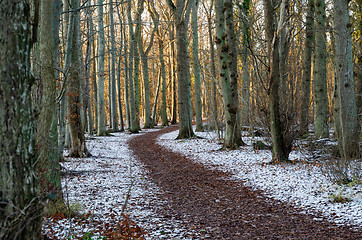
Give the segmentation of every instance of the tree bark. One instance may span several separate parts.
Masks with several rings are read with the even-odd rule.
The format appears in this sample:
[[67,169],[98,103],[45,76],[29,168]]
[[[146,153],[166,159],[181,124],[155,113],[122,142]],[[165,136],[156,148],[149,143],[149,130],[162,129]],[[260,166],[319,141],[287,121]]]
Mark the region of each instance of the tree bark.
[[306,37],[304,45],[305,50],[303,71],[302,90],[301,106],[300,127],[300,135],[303,136],[309,134],[308,124],[309,126],[309,112],[310,106],[311,76],[312,56],[314,40],[313,21],[314,23],[314,0],[308,0],[308,7],[306,21]]
[[[93,135],[93,121],[92,106],[90,96],[91,96],[90,87],[90,80],[91,76],[90,71],[93,61],[94,60],[91,60],[92,51],[92,47],[94,39],[93,35],[92,34],[91,35],[93,26],[91,16],[92,18],[90,8],[87,8],[87,13],[86,11],[87,17],[87,44],[86,48],[85,67],[85,86],[84,103],[84,107],[85,115],[87,118],[87,130],[89,135]],[[90,2],[88,2],[88,7],[90,4]]]
[[124,31],[123,19],[121,17],[119,9],[119,6],[117,6],[117,12],[120,23],[120,34],[119,34],[121,46],[120,45],[118,56],[118,60],[117,79],[117,85],[118,89],[117,94],[118,106],[120,130],[122,133],[125,129],[124,128],[123,114],[122,110],[121,89],[122,89],[121,84],[121,65],[122,53],[122,49],[124,46],[125,45],[124,42],[125,41],[123,33]]
[[187,28],[189,20],[190,14],[190,6],[186,6],[186,0],[176,0],[175,18],[176,35],[177,57],[177,68],[178,90],[178,102],[179,124],[179,130],[178,139],[186,138],[190,138],[195,135],[192,126],[191,106],[190,91],[191,93],[190,78],[190,67],[188,49],[188,45]]
[[[270,116],[270,125],[272,141],[272,154],[273,162],[283,162],[288,161],[288,156],[292,147],[286,144],[285,137],[283,134],[283,127],[280,116],[280,105],[279,92],[280,80],[279,57],[279,32],[274,23],[275,21],[275,12],[272,0],[263,0],[264,5],[265,19],[265,29],[269,55],[270,60],[269,61],[270,66],[268,75],[270,87],[269,92]],[[280,7],[280,17],[278,23],[278,27],[284,27],[284,15],[283,11],[285,11],[286,0],[283,0]]]
[[109,12],[110,22],[110,26],[111,48],[111,70],[110,68],[111,73],[110,77],[111,87],[111,95],[110,99],[111,103],[111,119],[112,131],[117,132],[115,131],[119,131],[118,124],[117,112],[117,108],[116,81],[116,66],[115,68],[116,60],[116,48],[114,22],[114,14],[113,0],[109,0],[110,8]]
[[334,0],[334,19],[335,41],[335,79],[336,91],[338,91],[338,97],[335,99],[336,103],[336,112],[335,121],[339,121],[340,130],[337,130],[339,146],[341,155],[345,160],[361,158],[361,154],[359,150],[359,126],[357,112],[354,83],[353,72],[353,60],[352,45],[351,26],[349,16],[348,1],[340,1]]
[[143,75],[144,86],[145,112],[145,121],[144,128],[149,128],[153,127],[153,122],[151,114],[150,97],[149,77],[148,60],[148,55],[153,45],[156,32],[158,30],[159,20],[159,14],[157,13],[153,3],[152,0],[149,4],[148,10],[152,18],[152,19],[154,26],[152,30],[150,40],[146,50],[144,50],[144,46],[143,44],[142,37],[138,37],[138,42],[140,54],[141,55]]
[[164,58],[163,43],[162,39],[159,39],[159,47],[160,59],[161,67],[162,85],[162,95],[161,112],[162,126],[167,126],[168,124],[167,112],[166,105],[166,90],[167,86],[166,81],[166,71]]
[[56,116],[56,84],[54,58],[54,38],[49,38],[49,32],[53,32],[53,0],[42,0],[41,3],[40,39],[39,45],[40,55],[41,78],[43,87],[42,105],[39,117],[36,139],[36,146],[38,151],[37,170],[39,180],[41,195],[45,198],[52,200],[57,200],[62,198],[62,191],[60,177],[60,172],[59,157],[57,149],[57,141],[54,141],[53,133],[51,130],[53,120]]
[[103,0],[98,0],[98,37],[98,61],[97,78],[98,82],[97,91],[97,105],[98,115],[97,113],[98,118],[97,135],[102,136],[107,135],[106,127],[105,112],[104,86],[104,69],[105,47],[104,29],[103,18]]
[[[210,49],[211,67],[211,86],[212,90],[211,99],[211,107],[214,124],[213,128],[216,129],[218,128],[218,117],[217,96],[217,80],[215,62],[215,52],[214,43],[212,35],[212,12],[213,4],[213,0],[209,10],[207,14],[208,24],[208,32]],[[205,4],[204,6],[205,10],[206,10]]]
[[227,0],[225,1],[219,0],[215,2],[216,28],[216,36],[215,40],[218,47],[220,74],[220,81],[222,85],[225,116],[226,125],[223,148],[228,149],[235,149],[242,145],[241,134],[237,116],[239,111],[238,100],[238,95],[237,80],[238,76],[237,71],[237,55],[235,35],[233,23],[233,6],[231,1]]
[[128,76],[129,94],[129,99],[130,109],[129,107],[130,122],[129,131],[132,133],[138,133],[139,129],[137,123],[137,116],[135,96],[134,85],[134,81],[133,77],[134,71],[135,46],[135,39],[133,26],[133,22],[131,13],[132,5],[132,1],[130,0],[128,2],[127,12],[129,28],[130,41],[129,52],[129,63]]
[[171,26],[170,27],[170,32],[169,30],[171,45],[170,50],[171,60],[171,64],[172,84],[172,111],[171,124],[176,124],[177,120],[177,93],[177,81],[176,74],[175,51],[175,44],[174,25],[173,25]]
[[[80,81],[80,69],[81,71],[80,62],[80,29],[79,12],[76,12],[75,14],[73,34],[72,40],[71,63],[69,78],[69,83],[67,95],[67,106],[69,126],[71,138],[71,148],[69,152],[69,157],[86,157],[91,156],[86,147],[84,133],[84,129],[82,125],[80,113],[81,113],[80,88],[81,88]],[[72,5],[76,10],[79,6],[79,0],[72,0]]]
[[250,5],[250,0],[244,0],[241,9],[243,14],[240,14],[242,19],[242,32],[243,36],[242,65],[242,75],[243,73],[242,82],[242,99],[241,120],[241,124],[245,125],[249,125],[249,116],[250,94],[250,77],[249,62],[248,58],[249,54],[248,54],[251,42],[249,26],[249,18],[248,20]]
[[315,111],[315,120],[314,124],[315,128],[314,133],[317,138],[325,138],[329,136],[329,133],[327,119],[327,93],[326,70],[326,56],[325,23],[326,14],[325,13],[325,0],[315,0],[315,54],[314,61],[314,89]]
[[192,3],[192,17],[191,21],[192,31],[192,40],[193,38],[192,47],[193,58],[194,78],[195,100],[195,104],[196,126],[196,132],[202,132],[203,130],[202,117],[202,112],[201,91],[200,68],[199,54],[198,47],[199,49],[198,30],[198,12],[199,0],[193,0]]
[[32,107],[31,94],[31,90],[34,80],[30,74],[30,61],[31,37],[30,8],[28,1],[18,0],[3,0],[0,5],[0,123],[0,213],[0,239],[40,239],[41,223],[41,208],[39,202],[39,190],[34,167],[36,161],[35,144],[34,140],[36,127],[35,122],[35,114]]

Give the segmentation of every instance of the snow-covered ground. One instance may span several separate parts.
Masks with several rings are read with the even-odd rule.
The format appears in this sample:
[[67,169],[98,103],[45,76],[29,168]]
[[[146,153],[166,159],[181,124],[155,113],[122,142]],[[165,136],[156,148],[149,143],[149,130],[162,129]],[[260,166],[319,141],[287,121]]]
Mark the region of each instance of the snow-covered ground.
[[[128,148],[127,142],[130,138],[136,136],[125,133],[113,133],[111,137],[92,137],[87,143],[87,147],[93,157],[80,159],[68,158],[65,162],[61,164],[66,175],[62,179],[62,183],[64,191],[64,196],[70,206],[80,206],[84,215],[83,219],[75,218],[62,218],[58,219],[50,218],[44,218],[43,233],[53,239],[68,239],[79,238],[86,235],[91,236],[95,239],[101,235],[99,233],[100,229],[106,230],[113,227],[122,219],[121,214],[124,205],[129,192],[129,198],[124,213],[130,215],[130,219],[147,231],[146,239],[185,239],[190,231],[181,228],[178,220],[165,218],[156,212],[157,208],[167,204],[166,200],[159,197],[161,190],[147,178],[147,172],[139,161],[132,156],[132,152]],[[144,130],[141,134],[145,133],[152,130]]]
[[[170,149],[170,150],[179,152],[194,160],[203,164],[211,168],[216,168],[231,173],[234,179],[241,180],[254,189],[261,189],[269,197],[293,204],[303,213],[311,213],[316,215],[315,220],[320,219],[321,214],[330,221],[340,224],[352,225],[362,229],[362,187],[361,183],[342,186],[333,183],[329,179],[321,170],[320,166],[305,161],[305,153],[301,152],[293,151],[290,156],[290,160],[301,160],[294,164],[275,165],[265,164],[271,161],[271,152],[266,150],[254,151],[251,144],[259,138],[242,138],[248,145],[232,151],[218,151],[222,147],[218,143],[216,134],[212,132],[198,132],[197,135],[205,139],[179,140],[175,140],[179,131],[175,131],[161,136],[158,140],[159,144]],[[332,202],[333,195],[340,195],[349,198],[351,201],[344,203],[336,203]],[[361,165],[358,170],[362,171]]]

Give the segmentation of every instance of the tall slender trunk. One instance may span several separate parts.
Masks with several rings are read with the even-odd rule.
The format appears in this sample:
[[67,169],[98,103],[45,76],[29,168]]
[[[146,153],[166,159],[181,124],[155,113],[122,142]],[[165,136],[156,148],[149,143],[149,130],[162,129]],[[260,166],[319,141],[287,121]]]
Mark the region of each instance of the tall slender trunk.
[[149,77],[148,60],[148,55],[153,45],[155,35],[158,29],[159,21],[159,15],[156,10],[154,6],[154,5],[153,1],[149,2],[149,8],[148,10],[152,18],[152,19],[154,26],[152,30],[148,46],[147,47],[145,51],[144,47],[141,34],[139,38],[137,39],[142,62],[142,67],[144,87],[145,121],[144,128],[149,128],[153,127],[153,123],[151,114],[150,97]]
[[315,119],[314,125],[315,127],[314,133],[316,137],[321,138],[329,137],[329,133],[327,119],[327,97],[326,62],[326,50],[325,21],[326,17],[325,8],[325,0],[315,0],[315,46],[314,69],[314,85]]
[[[357,68],[356,79],[357,79],[356,83],[357,94],[356,98],[357,112],[359,117],[360,133],[360,141],[362,141],[362,80],[361,82],[362,76],[362,39],[361,34],[358,43],[358,45],[359,49],[357,59]],[[359,13],[358,22],[358,28],[360,33],[362,33],[362,14],[360,14]],[[358,5],[356,10],[360,13],[362,12],[362,1],[357,1]]]
[[220,82],[222,83],[224,108],[226,125],[223,148],[228,149],[234,149],[242,145],[241,134],[238,119],[239,106],[238,101],[238,89],[237,82],[238,78],[237,67],[237,57],[236,40],[233,19],[233,6],[232,1],[226,0],[215,1],[216,27],[216,40],[220,62],[219,64],[220,68]]
[[250,97],[250,77],[248,53],[249,51],[251,40],[250,33],[249,18],[248,20],[250,5],[250,0],[244,0],[242,6],[241,10],[243,14],[239,14],[241,15],[242,30],[243,38],[242,43],[243,41],[242,58],[242,75],[243,73],[242,80],[242,99],[241,120],[241,124],[245,125],[249,125],[249,119]]
[[164,53],[163,48],[164,50],[163,43],[163,42],[160,38],[159,41],[159,47],[160,59],[161,67],[162,85],[162,95],[161,112],[162,126],[167,126],[168,124],[167,112],[166,105],[166,90],[167,86],[166,81],[166,71],[164,59]]
[[172,113],[171,124],[176,124],[177,120],[177,86],[176,71],[176,67],[175,58],[176,60],[175,53],[175,46],[174,39],[175,41],[174,30],[174,25],[172,25],[169,32],[170,36],[171,45],[170,50],[171,63],[172,85]]
[[[211,85],[212,90],[211,99],[212,97],[211,104],[212,116],[214,123],[214,128],[217,129],[218,121],[218,117],[217,96],[217,80],[215,62],[215,52],[214,43],[212,35],[212,16],[211,14],[213,6],[213,1],[209,9],[207,18],[208,20],[208,32],[210,49],[211,67]],[[206,7],[204,5],[205,9],[206,11]]]
[[[287,146],[283,134],[284,130],[282,124],[280,116],[280,105],[279,92],[280,80],[279,57],[279,35],[276,31],[275,20],[275,12],[272,0],[264,0],[265,24],[265,29],[268,47],[269,56],[270,60],[269,62],[270,66],[269,73],[269,82],[270,86],[269,93],[270,115],[270,123],[272,142],[272,154],[273,162],[284,162],[288,160],[288,157],[291,147]],[[278,29],[284,26],[285,8],[287,0],[283,0],[280,7],[279,14]]]
[[110,26],[111,48],[111,70],[110,68],[111,73],[110,77],[111,87],[111,95],[110,99],[111,103],[111,120],[112,130],[115,131],[119,131],[118,126],[117,109],[116,80],[116,66],[115,68],[116,60],[116,50],[114,22],[114,14],[113,0],[109,0],[110,8],[109,12],[110,22]]
[[138,130],[140,130],[140,103],[141,99],[140,80],[140,52],[138,43],[137,38],[138,40],[141,36],[141,16],[144,10],[144,0],[138,0],[137,7],[136,20],[136,24],[134,37],[131,38],[131,41],[134,41],[134,72],[133,70],[134,78],[134,87],[136,114],[136,125]]
[[121,89],[122,89],[121,84],[121,68],[122,50],[124,46],[124,41],[123,30],[124,32],[123,20],[120,15],[119,7],[117,5],[117,12],[120,23],[120,35],[119,33],[120,41],[120,46],[118,56],[117,78],[117,98],[118,104],[119,120],[120,130],[122,133],[125,129],[124,128],[123,114],[122,110]]
[[130,119],[130,126],[129,128],[130,132],[134,133],[138,133],[139,131],[139,127],[137,123],[137,119],[138,119],[137,115],[136,102],[134,83],[134,79],[133,77],[135,73],[134,69],[135,51],[136,53],[135,46],[135,38],[133,26],[133,22],[131,13],[132,5],[132,1],[130,0],[128,2],[127,12],[129,28],[130,41],[129,52],[129,66],[128,77],[129,89]]
[[51,130],[53,120],[56,116],[56,84],[54,58],[54,38],[49,38],[49,32],[53,32],[53,0],[41,0],[40,41],[39,45],[40,55],[41,78],[43,85],[43,91],[41,112],[40,113],[36,138],[36,144],[38,151],[37,170],[42,197],[54,200],[62,199],[62,191],[60,177],[60,171],[59,158],[57,148],[57,141],[54,141],[53,133]]
[[[75,15],[73,31],[72,42],[71,61],[71,65],[69,79],[69,85],[67,97],[67,106],[69,125],[70,132],[71,138],[71,148],[69,152],[69,157],[85,157],[90,155],[86,147],[84,133],[84,128],[82,127],[81,116],[80,117],[81,111],[80,90],[81,86],[80,81],[81,62],[80,51],[80,13],[76,11]],[[72,5],[76,10],[79,6],[79,0],[72,0]]]
[[199,48],[198,31],[198,12],[199,0],[193,0],[192,5],[192,17],[191,21],[192,31],[192,40],[193,38],[192,47],[193,58],[194,78],[195,100],[195,105],[196,125],[196,129],[195,131],[199,132],[203,131],[202,116],[201,88],[200,71],[199,53],[198,48]]
[[338,141],[341,155],[345,160],[356,159],[361,157],[361,154],[359,150],[359,126],[357,112],[354,81],[353,74],[353,60],[352,45],[351,26],[349,18],[348,1],[340,1],[334,0],[334,29],[336,33],[335,36],[335,81],[336,91],[338,91],[338,97],[335,99],[336,103],[336,112],[335,121],[339,121],[337,132]]
[[[58,142],[58,152],[59,156],[63,156],[64,146],[68,147],[69,145],[66,141],[66,130],[67,126],[66,115],[66,104],[67,78],[68,73],[70,64],[71,39],[72,37],[73,31],[72,31],[74,23],[74,13],[65,13],[63,21],[63,31],[65,32],[63,40],[65,46],[65,51],[64,68],[66,72],[63,76],[63,81],[62,85],[64,88],[61,93],[61,98],[60,103],[58,109],[59,113]],[[69,1],[64,0],[63,11],[65,12],[69,10]]]
[[176,6],[171,7],[174,11],[175,24],[176,30],[177,61],[177,68],[178,90],[178,101],[179,123],[179,134],[177,138],[189,138],[195,136],[192,128],[191,103],[190,94],[191,90],[190,81],[190,66],[188,54],[188,44],[187,29],[189,21],[190,13],[190,5],[186,6],[186,0],[176,0]]
[[105,47],[104,29],[103,18],[103,0],[98,0],[98,37],[98,62],[97,77],[98,81],[97,92],[97,105],[98,115],[97,113],[98,118],[97,135],[102,136],[107,135],[106,127],[105,112],[104,86],[104,69]]
[[[88,124],[87,128],[88,134],[93,135],[93,121],[92,106],[90,98],[90,71],[93,60],[91,60],[92,48],[93,36],[91,33],[92,31],[91,12],[89,7],[87,10],[87,44],[86,48],[85,67],[85,87],[84,102],[84,106],[85,114],[87,118],[87,124]],[[90,2],[87,4],[90,5]]]
[[309,126],[309,119],[310,99],[311,75],[312,57],[314,38],[313,24],[314,20],[314,0],[308,0],[308,6],[306,22],[306,37],[304,45],[305,47],[304,64],[303,69],[304,69],[303,73],[302,88],[301,110],[300,123],[300,135],[303,136],[309,133],[308,124]]

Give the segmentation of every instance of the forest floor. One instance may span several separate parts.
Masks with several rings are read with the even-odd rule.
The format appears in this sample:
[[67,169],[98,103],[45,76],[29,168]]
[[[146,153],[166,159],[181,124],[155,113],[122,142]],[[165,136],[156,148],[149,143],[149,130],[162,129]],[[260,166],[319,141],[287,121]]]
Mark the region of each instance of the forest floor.
[[[142,236],[148,239],[362,239],[362,186],[358,184],[341,187],[330,182],[317,165],[301,159],[306,157],[296,151],[291,156],[295,163],[287,165],[269,165],[270,155],[266,150],[254,151],[250,145],[251,141],[258,140],[246,138],[249,145],[234,151],[219,151],[220,146],[215,135],[209,132],[197,133],[203,139],[181,140],[174,140],[177,135],[177,127],[173,126],[160,130],[143,130],[138,136],[125,133],[113,133],[111,137],[97,137],[89,139],[87,146],[93,156],[89,158],[79,159],[68,159],[62,164],[64,174],[62,180],[65,196],[70,208],[81,210],[82,215],[69,217],[61,215],[44,218],[43,234],[52,239],[80,239],[85,237],[98,239],[102,236],[116,239],[116,235]],[[349,200],[343,203],[335,203],[330,200],[339,194]]]

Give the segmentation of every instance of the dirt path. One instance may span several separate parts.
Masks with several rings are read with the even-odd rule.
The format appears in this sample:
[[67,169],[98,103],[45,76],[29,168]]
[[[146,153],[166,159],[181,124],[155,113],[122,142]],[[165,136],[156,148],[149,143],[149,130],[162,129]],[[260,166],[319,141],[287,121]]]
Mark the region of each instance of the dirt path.
[[129,145],[136,157],[146,165],[150,172],[150,177],[165,191],[165,196],[171,204],[162,210],[164,215],[171,216],[184,220],[188,229],[196,229],[207,239],[339,239],[362,239],[362,232],[353,231],[346,227],[341,227],[324,220],[314,221],[315,216],[298,213],[294,208],[285,203],[265,197],[258,191],[253,191],[249,188],[242,185],[242,183],[229,180],[229,175],[219,171],[211,170],[186,158],[180,154],[172,152],[157,145],[156,140],[159,135],[178,129],[176,125],[162,130],[141,135],[131,139]]

